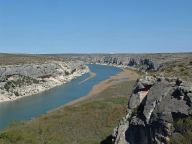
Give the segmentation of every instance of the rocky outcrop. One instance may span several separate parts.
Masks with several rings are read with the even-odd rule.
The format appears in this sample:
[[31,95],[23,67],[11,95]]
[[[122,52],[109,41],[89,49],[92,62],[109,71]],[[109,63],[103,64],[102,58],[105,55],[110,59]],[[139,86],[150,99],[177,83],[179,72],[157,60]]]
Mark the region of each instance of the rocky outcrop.
[[123,54],[125,55],[117,54],[108,54],[104,55],[100,54],[102,55],[82,55],[72,56],[72,58],[79,59],[88,63],[92,63],[103,64],[116,66],[123,67],[128,67],[136,69],[140,71],[154,71],[158,70],[161,66],[162,62],[155,59],[151,57],[143,55],[139,55],[129,54],[130,55]]
[[128,106],[127,115],[122,120],[118,126],[114,131],[113,136],[113,142],[116,144],[165,144],[169,143],[169,138],[174,132],[174,126],[173,124],[176,120],[188,117],[188,116],[192,115],[191,111],[192,109],[192,83],[188,82],[175,78],[154,77],[150,76],[146,76],[138,80],[135,86],[132,94],[129,101]]
[[26,96],[38,93],[51,88],[55,86],[60,85],[69,81],[73,79],[78,76],[80,76],[85,73],[89,71],[88,67],[84,65],[84,63],[80,61],[69,61],[65,62],[57,61],[52,61],[48,62],[39,64],[31,64],[15,65],[1,66],[0,69],[0,101],[6,101],[13,100],[17,98],[22,96]]

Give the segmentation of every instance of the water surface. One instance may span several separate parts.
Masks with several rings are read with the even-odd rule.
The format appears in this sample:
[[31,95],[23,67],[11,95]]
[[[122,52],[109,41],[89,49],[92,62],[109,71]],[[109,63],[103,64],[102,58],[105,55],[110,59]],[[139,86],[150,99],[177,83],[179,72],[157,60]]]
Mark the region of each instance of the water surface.
[[93,78],[83,83],[80,82],[86,79],[91,75],[89,73],[85,74],[82,76],[75,79],[68,83],[54,88],[36,95],[32,96],[24,97],[10,102],[0,103],[0,129],[2,129],[8,127],[11,123],[15,121],[26,120],[36,117],[58,107],[78,98],[86,95],[90,91],[93,86],[99,83],[104,80],[109,78],[109,77],[118,73],[122,70],[121,69],[109,66],[108,66],[89,64],[88,66],[92,72],[96,73],[96,77]]

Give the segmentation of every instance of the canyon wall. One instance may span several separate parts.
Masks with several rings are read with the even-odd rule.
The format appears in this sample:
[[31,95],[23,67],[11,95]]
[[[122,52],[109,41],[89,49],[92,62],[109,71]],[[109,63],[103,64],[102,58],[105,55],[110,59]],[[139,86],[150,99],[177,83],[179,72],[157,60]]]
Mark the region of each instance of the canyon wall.
[[36,63],[32,64],[10,65],[1,66],[0,69],[0,101],[7,101],[17,99],[18,97],[31,95],[36,94],[43,91],[51,88],[55,86],[60,85],[69,81],[89,71],[88,67],[82,62],[80,61],[69,61],[65,62],[57,61],[48,61],[50,62]]

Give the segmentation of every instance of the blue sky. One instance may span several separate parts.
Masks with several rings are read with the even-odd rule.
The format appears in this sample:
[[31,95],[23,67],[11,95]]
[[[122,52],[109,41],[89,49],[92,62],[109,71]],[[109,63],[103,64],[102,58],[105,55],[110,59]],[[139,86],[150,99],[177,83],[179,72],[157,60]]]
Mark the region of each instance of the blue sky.
[[0,0],[0,52],[33,53],[113,53],[117,52],[122,53],[157,52],[177,52],[192,51],[192,0]]

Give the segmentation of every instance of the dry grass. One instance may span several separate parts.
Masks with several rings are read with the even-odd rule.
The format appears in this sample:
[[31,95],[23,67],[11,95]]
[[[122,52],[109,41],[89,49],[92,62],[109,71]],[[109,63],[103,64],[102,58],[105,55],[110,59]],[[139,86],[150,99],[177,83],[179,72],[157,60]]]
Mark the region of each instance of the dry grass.
[[88,144],[94,144],[99,143],[109,135],[111,134],[113,129],[118,123],[121,118],[125,115],[125,111],[127,106],[128,97],[130,96],[135,81],[127,81],[111,87],[105,90],[101,93],[96,96],[72,106],[67,106],[55,111],[35,119],[28,122],[26,122],[15,124],[0,134],[0,143],[5,144],[41,144]]

